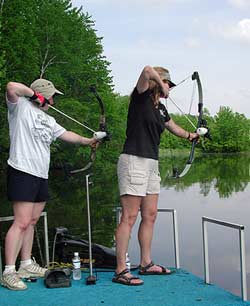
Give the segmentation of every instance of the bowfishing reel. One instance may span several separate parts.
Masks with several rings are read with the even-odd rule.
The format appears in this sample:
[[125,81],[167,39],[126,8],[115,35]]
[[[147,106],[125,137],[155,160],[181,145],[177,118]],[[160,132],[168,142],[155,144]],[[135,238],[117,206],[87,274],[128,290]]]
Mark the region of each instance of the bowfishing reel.
[[98,140],[107,141],[111,140],[111,136],[109,132],[107,131],[98,131],[93,134],[94,138]]
[[198,131],[196,131],[199,136],[204,136],[204,138],[209,138],[207,139],[212,140],[209,127],[207,125],[207,121],[204,119],[201,120],[201,126],[196,130]]

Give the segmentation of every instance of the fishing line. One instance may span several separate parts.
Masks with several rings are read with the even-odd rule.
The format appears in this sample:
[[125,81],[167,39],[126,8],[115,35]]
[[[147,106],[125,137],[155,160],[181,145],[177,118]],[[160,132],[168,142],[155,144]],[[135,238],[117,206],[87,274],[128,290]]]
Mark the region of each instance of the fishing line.
[[49,105],[49,109],[50,108],[64,116],[69,119],[82,126],[88,130],[94,133],[95,133],[95,131],[82,123],[75,119],[63,112],[59,110],[53,106]]
[[189,118],[181,109],[174,101],[171,97],[168,97],[170,100],[182,114],[183,116],[184,114],[184,116],[194,128],[196,131],[196,126],[195,125]]

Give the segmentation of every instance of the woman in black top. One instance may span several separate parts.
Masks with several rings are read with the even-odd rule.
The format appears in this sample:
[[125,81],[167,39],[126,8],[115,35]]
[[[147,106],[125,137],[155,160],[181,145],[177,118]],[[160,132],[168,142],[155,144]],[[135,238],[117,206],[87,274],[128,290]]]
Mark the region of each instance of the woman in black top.
[[140,209],[142,218],[138,233],[141,255],[140,261],[139,274],[144,275],[148,275],[171,274],[170,270],[161,266],[154,264],[151,258],[151,246],[154,224],[156,219],[158,198],[160,190],[160,179],[158,165],[158,157],[160,137],[165,128],[178,137],[184,138],[190,141],[198,137],[198,133],[191,133],[186,131],[175,123],[170,117],[164,105],[159,102],[161,97],[167,98],[171,87],[175,86],[171,79],[167,69],[160,67],[155,67],[145,66],[132,93],[129,108],[127,122],[126,139],[122,153],[119,158],[118,167],[118,174],[120,194],[122,209],[121,221],[116,230],[116,240],[117,266],[115,274],[111,281],[127,285],[142,285],[143,281],[139,278],[132,275],[126,267],[126,255],[131,231]]

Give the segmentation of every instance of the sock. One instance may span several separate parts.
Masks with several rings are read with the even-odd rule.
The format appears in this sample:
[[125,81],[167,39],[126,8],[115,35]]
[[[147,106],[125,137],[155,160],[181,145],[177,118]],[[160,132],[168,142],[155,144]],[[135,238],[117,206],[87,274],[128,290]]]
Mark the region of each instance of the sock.
[[32,259],[27,259],[29,260],[20,261],[20,267],[24,267],[29,265],[32,264]]
[[3,274],[5,274],[15,272],[15,265],[5,265],[5,268]]

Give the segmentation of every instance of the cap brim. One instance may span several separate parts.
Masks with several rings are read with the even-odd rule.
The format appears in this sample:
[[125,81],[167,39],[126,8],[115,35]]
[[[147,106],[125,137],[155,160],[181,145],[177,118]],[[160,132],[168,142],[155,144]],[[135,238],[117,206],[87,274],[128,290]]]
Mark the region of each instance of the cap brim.
[[63,95],[65,94],[60,91],[56,89],[55,90],[55,94]]
[[169,80],[168,81],[170,88],[174,87],[175,85],[176,87],[176,84]]

